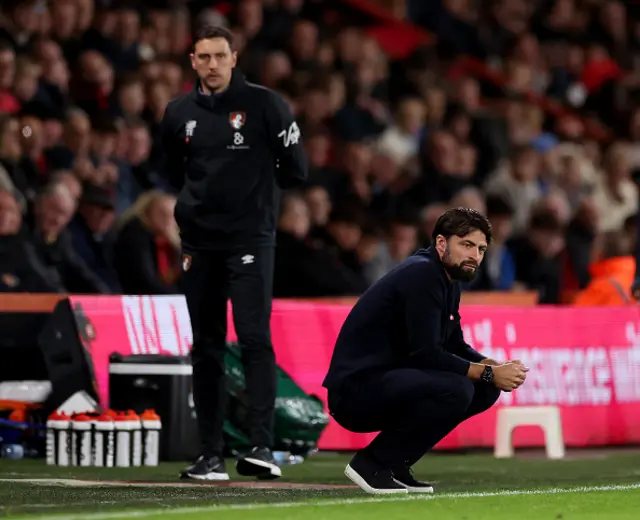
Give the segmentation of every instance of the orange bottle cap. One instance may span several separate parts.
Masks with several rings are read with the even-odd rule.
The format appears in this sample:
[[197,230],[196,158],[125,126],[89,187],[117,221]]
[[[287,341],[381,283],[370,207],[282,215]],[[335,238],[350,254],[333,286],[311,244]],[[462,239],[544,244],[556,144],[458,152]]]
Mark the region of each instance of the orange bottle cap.
[[160,420],[160,416],[154,411],[156,410],[148,409],[150,410],[145,410],[141,416],[141,419],[149,421],[158,421]]
[[58,421],[67,421],[71,419],[69,416],[63,413],[59,413],[56,411],[51,414],[50,414],[48,418],[49,420]]

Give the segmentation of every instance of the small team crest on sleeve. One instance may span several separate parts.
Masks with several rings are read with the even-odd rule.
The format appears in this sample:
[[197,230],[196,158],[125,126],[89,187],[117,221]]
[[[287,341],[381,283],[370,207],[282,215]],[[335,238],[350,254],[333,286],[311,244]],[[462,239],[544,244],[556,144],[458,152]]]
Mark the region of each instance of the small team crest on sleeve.
[[246,113],[242,112],[231,112],[229,115],[229,122],[231,127],[236,130],[240,130],[244,126],[246,122]]
[[192,258],[191,255],[185,254],[183,254],[182,263],[182,267],[185,272],[189,270],[191,266],[192,262]]

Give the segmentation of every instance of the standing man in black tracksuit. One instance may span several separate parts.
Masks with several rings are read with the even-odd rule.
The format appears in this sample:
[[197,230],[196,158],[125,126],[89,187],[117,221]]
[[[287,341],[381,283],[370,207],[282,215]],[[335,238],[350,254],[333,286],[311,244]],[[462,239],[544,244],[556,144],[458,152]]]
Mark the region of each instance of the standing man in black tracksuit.
[[241,72],[235,68],[237,57],[231,33],[220,27],[203,27],[196,33],[190,58],[199,79],[192,91],[168,103],[162,123],[162,143],[166,158],[166,170],[171,184],[179,193],[175,214],[183,244],[183,285],[193,329],[193,393],[202,445],[201,456],[183,472],[183,477],[204,480],[228,480],[222,455],[225,406],[225,379],[224,356],[227,328],[227,300],[231,299],[235,327],[242,352],[250,410],[249,419],[253,449],[238,460],[237,470],[240,474],[265,478],[276,478],[282,475],[271,453],[276,385],[276,364],[270,337],[270,322],[278,188],[295,187],[306,179],[307,167],[299,129],[285,101],[271,90],[247,82]]

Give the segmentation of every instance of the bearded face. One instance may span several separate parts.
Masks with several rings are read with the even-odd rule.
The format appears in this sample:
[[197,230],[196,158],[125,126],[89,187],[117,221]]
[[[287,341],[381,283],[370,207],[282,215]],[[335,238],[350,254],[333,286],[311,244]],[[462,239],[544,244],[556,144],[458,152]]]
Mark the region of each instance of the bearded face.
[[487,248],[487,243],[485,235],[480,231],[474,231],[462,237],[453,236],[446,240],[443,236],[439,236],[436,242],[436,247],[439,253],[444,267],[450,278],[455,281],[466,282],[473,280],[482,261]]

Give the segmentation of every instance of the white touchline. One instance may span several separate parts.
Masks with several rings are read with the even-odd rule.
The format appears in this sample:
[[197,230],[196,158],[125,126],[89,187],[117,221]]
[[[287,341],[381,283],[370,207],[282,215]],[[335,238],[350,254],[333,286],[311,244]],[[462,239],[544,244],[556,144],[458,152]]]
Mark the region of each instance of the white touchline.
[[488,492],[464,492],[427,495],[419,494],[400,497],[349,499],[266,503],[236,504],[201,507],[189,507],[123,511],[85,514],[34,516],[22,516],[22,520],[108,520],[140,518],[145,518],[169,514],[176,515],[185,515],[220,511],[243,510],[255,510],[277,508],[292,508],[310,506],[316,507],[350,505],[366,503],[410,501],[425,501],[443,499],[478,498],[504,496],[547,495],[577,493],[587,493],[609,491],[620,491],[640,489],[640,484],[623,484],[619,485],[591,486],[526,490],[507,490]]

